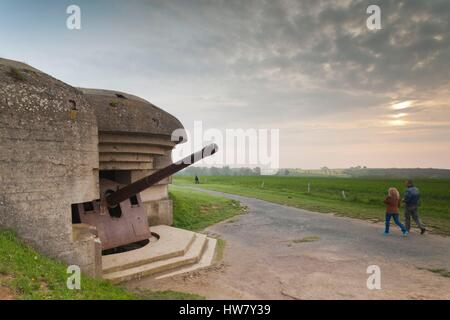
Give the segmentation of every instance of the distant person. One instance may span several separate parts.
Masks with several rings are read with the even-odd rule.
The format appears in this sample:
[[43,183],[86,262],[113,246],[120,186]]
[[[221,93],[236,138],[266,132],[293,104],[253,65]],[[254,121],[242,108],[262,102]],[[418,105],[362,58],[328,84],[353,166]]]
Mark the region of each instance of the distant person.
[[426,233],[426,228],[422,223],[419,217],[418,210],[420,195],[419,189],[415,187],[412,180],[408,180],[404,183],[407,188],[405,192],[403,201],[405,204],[405,224],[409,233],[410,228],[411,220],[411,216],[415,222],[420,229],[422,234]]
[[386,205],[386,213],[385,230],[384,235],[389,235],[390,221],[392,217],[397,226],[399,226],[404,236],[408,236],[408,231],[404,225],[400,223],[399,218],[399,210],[401,203],[401,199],[399,191],[395,188],[389,188],[388,192],[388,196],[385,198],[384,202]]
[[197,175],[195,175],[195,184],[200,184],[200,183],[199,179]]

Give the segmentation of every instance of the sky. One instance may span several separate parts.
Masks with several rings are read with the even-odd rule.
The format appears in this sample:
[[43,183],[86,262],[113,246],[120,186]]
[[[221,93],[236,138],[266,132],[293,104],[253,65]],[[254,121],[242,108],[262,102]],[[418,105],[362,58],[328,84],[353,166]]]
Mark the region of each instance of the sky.
[[[56,0],[50,1],[0,0],[0,57],[22,61],[74,86],[119,90],[140,96],[176,116],[187,129],[192,129],[195,121],[203,121],[203,128],[230,129],[279,129],[279,166],[295,168],[344,168],[352,166],[450,168],[450,0],[418,1],[411,0],[389,1],[361,0],[323,1],[280,0],[140,1],[106,1]],[[81,30],[69,30],[66,26],[66,7],[76,3],[81,9]],[[371,30],[366,27],[367,7],[374,4],[381,8],[381,30]]]

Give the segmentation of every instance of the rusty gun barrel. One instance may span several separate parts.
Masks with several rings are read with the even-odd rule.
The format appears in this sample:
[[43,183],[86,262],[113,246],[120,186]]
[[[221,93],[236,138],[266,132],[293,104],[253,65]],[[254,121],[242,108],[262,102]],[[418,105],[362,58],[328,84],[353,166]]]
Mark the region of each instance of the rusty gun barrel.
[[179,171],[208,156],[212,155],[218,151],[218,146],[215,144],[210,144],[201,150],[190,155],[181,160],[174,163],[152,174],[134,182],[113,193],[109,194],[106,198],[107,206],[114,207],[118,205],[118,204],[150,187],[165,178]]

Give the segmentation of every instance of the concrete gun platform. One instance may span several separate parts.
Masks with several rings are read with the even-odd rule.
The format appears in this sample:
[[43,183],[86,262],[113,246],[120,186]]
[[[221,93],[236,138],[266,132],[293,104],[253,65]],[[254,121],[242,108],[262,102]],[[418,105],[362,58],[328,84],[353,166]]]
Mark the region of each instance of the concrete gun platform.
[[103,278],[118,283],[150,276],[157,278],[168,277],[177,274],[191,271],[211,265],[214,257],[216,244],[216,239],[210,238],[203,234],[197,233],[190,231],[162,225],[151,227],[151,232],[157,236],[151,238],[149,243],[141,248],[121,253],[106,255],[102,257]]

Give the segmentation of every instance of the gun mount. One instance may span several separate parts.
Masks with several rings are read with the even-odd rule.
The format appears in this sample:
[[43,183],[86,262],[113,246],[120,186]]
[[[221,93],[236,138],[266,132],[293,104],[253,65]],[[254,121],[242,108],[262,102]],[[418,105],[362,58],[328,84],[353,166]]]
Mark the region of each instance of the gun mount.
[[100,179],[100,199],[93,201],[74,205],[75,214],[78,215],[80,222],[96,227],[98,235],[101,241],[103,250],[114,248],[149,239],[151,235],[146,213],[143,207],[142,201],[139,193],[152,186],[164,179],[206,157],[212,155],[218,151],[218,146],[215,144],[211,144],[181,160],[155,172],[154,173],[125,186],[109,179]]

